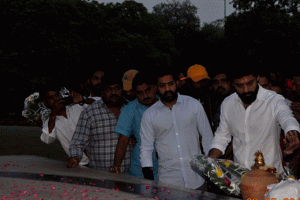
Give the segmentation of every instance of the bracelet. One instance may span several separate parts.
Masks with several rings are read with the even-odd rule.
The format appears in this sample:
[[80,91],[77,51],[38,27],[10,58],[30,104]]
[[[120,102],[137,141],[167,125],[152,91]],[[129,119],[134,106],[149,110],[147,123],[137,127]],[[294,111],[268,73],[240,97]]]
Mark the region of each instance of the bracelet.
[[83,100],[78,104],[82,106],[86,103],[87,98],[84,96],[83,95]]

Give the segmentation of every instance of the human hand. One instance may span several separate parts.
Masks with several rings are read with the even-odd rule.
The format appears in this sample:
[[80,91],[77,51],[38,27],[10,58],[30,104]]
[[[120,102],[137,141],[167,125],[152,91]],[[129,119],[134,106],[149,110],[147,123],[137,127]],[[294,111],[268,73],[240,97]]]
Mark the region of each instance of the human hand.
[[298,166],[299,156],[299,152],[297,152],[297,155],[296,153],[290,161],[289,162],[289,166],[288,166],[292,171],[293,169],[294,174],[297,174]]
[[286,134],[286,138],[288,139],[283,139],[283,143],[286,148],[284,151],[285,154],[292,154],[295,149],[299,148],[300,144],[299,137],[299,132],[294,130],[290,131]]
[[73,168],[77,167],[80,160],[79,161],[79,157],[73,157],[69,158],[66,166],[68,167],[66,168]]
[[136,145],[137,141],[135,137],[130,137],[129,140],[129,144],[132,148],[133,147]]
[[61,98],[59,99],[54,101],[51,111],[50,116],[55,116],[65,107],[63,103],[63,99]]
[[74,92],[69,93],[71,94],[69,95],[73,97],[73,103],[71,105],[77,104],[83,101],[83,99],[82,95],[73,91]]
[[121,171],[121,167],[119,167],[115,165],[111,167],[110,168],[110,172],[115,173],[120,173]]

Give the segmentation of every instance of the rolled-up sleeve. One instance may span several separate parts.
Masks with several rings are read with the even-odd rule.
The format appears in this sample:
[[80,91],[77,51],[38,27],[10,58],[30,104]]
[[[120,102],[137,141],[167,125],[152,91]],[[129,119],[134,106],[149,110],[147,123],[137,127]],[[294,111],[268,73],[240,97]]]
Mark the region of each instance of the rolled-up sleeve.
[[81,159],[84,150],[88,144],[90,135],[90,121],[88,120],[88,116],[86,112],[84,111],[82,112],[81,112],[77,125],[73,136],[71,142],[69,149],[70,153],[70,157],[77,157],[77,156]]
[[141,137],[140,156],[141,167],[153,167],[152,154],[152,153],[154,149],[154,130],[151,121],[150,113],[146,111],[143,115],[141,123],[140,135]]
[[210,149],[215,148],[220,150],[224,155],[226,148],[231,140],[231,136],[228,124],[227,123],[225,116],[225,112],[227,112],[224,110],[225,106],[223,103],[221,106],[221,111],[220,122],[219,126],[216,131],[215,134],[214,138],[211,145]]
[[288,105],[287,101],[283,98],[285,97],[280,96],[276,102],[275,107],[275,115],[277,120],[284,131],[286,133],[292,130],[296,130],[296,131],[300,132],[299,124],[298,122],[293,115],[292,111]]
[[41,141],[47,144],[49,144],[55,141],[56,139],[56,130],[55,126],[51,133],[49,133],[48,125],[49,119],[47,119],[44,123],[43,125],[41,137],[40,136]]

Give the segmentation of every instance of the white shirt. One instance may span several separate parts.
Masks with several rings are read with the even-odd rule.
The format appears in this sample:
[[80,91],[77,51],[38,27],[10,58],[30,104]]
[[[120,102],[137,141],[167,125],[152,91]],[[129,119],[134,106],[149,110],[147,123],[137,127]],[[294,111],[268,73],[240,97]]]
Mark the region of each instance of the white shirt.
[[262,151],[266,164],[275,167],[280,174],[283,170],[282,161],[282,153],[280,147],[280,131],[279,124],[286,133],[292,130],[296,130],[300,132],[298,121],[293,116],[292,112],[287,103],[286,99],[282,96],[273,91],[264,89],[263,87],[259,86],[257,98],[246,110],[241,100],[237,94],[235,93],[226,98],[221,105],[221,111],[220,124],[216,132],[211,148],[216,148],[224,152],[233,135],[233,147],[234,161],[250,169],[254,162],[255,157],[254,155],[257,150]]
[[140,158],[142,167],[153,167],[152,154],[154,147],[154,143],[158,154],[159,169],[158,176],[159,181],[165,183],[177,186],[195,189],[199,187],[204,183],[204,179],[199,174],[192,170],[190,163],[195,155],[201,155],[199,136],[201,135],[205,154],[207,155],[213,138],[213,134],[208,120],[204,110],[199,101],[191,97],[178,94],[178,98],[176,103],[171,109],[166,106],[160,101],[157,102],[145,111],[142,118],[140,134],[141,136]]
[[[55,125],[55,126],[51,133],[49,133],[48,126],[49,119],[48,119],[44,122],[42,131],[41,140],[46,143],[49,144],[53,142],[57,139],[59,140],[63,148],[69,157],[70,153],[69,152],[69,148],[71,141],[72,137],[76,128],[77,123],[80,115],[82,111],[86,109],[89,105],[85,104],[82,106],[76,104],[72,106],[66,106],[66,111],[67,119],[63,116],[56,116]],[[89,159],[84,153],[81,159],[79,164],[81,165],[85,165],[89,164]]]

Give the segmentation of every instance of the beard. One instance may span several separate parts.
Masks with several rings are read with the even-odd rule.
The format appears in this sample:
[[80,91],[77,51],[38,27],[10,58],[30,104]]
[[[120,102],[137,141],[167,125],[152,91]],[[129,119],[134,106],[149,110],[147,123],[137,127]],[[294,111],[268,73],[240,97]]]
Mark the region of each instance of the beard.
[[237,91],[238,96],[239,96],[243,103],[247,104],[251,104],[252,103],[256,100],[259,88],[257,84],[256,90],[245,93],[241,94],[240,95]]
[[89,90],[93,92],[96,96],[101,96],[102,95],[101,88],[101,84],[98,84],[94,86],[90,84],[87,86]]
[[111,107],[118,107],[124,104],[125,101],[124,98],[117,95],[111,95],[107,100],[105,96],[102,96],[102,99],[105,104]]
[[173,92],[174,91],[167,91],[163,94],[161,94],[158,90],[157,93],[161,100],[165,102],[172,102],[177,99],[178,96],[177,91]]

